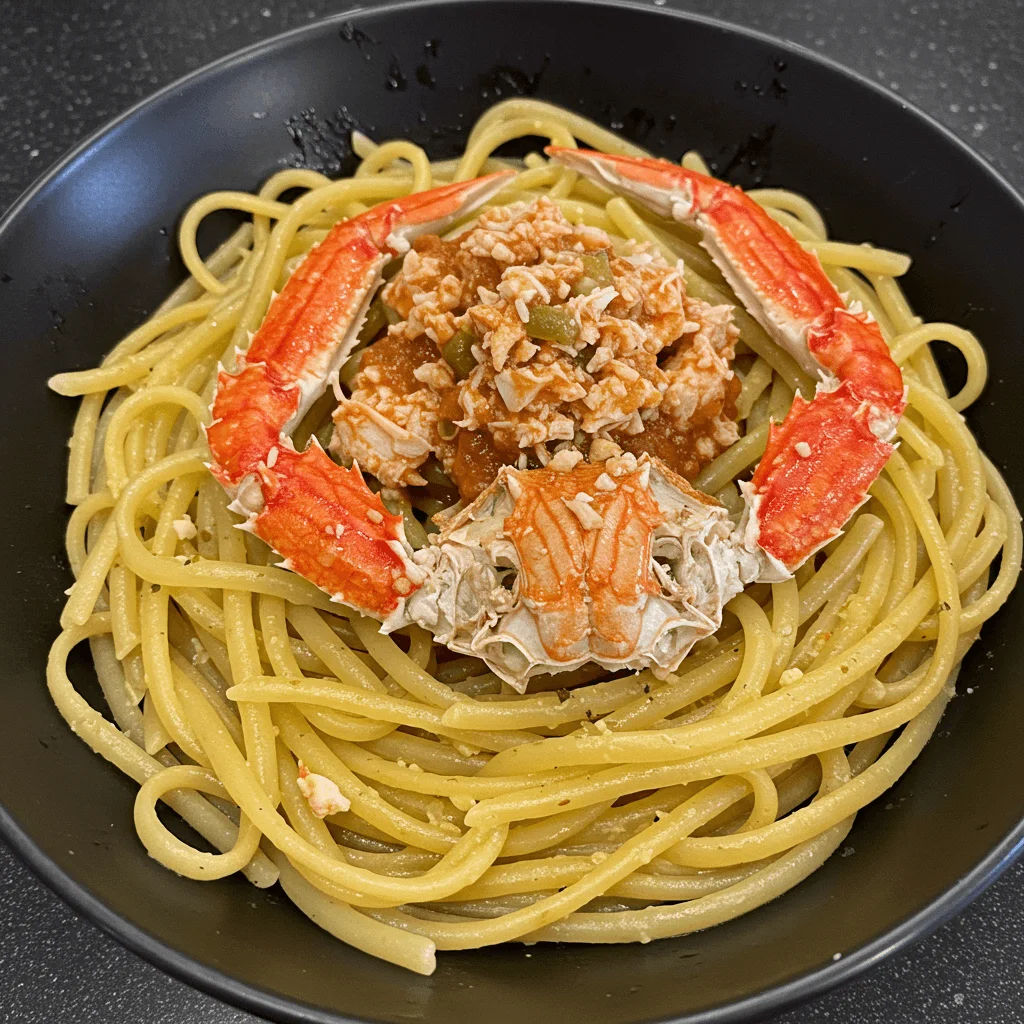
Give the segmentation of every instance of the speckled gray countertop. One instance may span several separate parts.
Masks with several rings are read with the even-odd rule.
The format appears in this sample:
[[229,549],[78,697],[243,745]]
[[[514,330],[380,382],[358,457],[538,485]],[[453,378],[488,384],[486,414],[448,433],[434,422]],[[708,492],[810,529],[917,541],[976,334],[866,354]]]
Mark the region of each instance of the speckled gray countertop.
[[[0,0],[0,209],[6,208],[29,183],[78,141],[129,106],[178,76],[244,45],[348,6],[316,0],[85,0]],[[925,109],[974,146],[1020,189],[1024,188],[1024,0],[691,0],[678,5],[764,30],[829,55],[871,77]],[[176,982],[126,951],[63,905],[0,845],[0,1021],[12,1024],[200,1024],[243,1024],[256,1020]],[[857,982],[778,1019],[778,1024],[920,1024],[1016,1024],[1024,1021],[1024,863],[1011,870],[962,915],[913,948],[877,967]]]

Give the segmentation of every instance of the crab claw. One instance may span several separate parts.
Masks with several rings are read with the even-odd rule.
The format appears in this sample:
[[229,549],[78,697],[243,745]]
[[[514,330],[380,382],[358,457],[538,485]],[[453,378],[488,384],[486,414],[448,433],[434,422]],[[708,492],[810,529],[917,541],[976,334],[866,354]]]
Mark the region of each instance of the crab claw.
[[386,263],[409,250],[411,240],[421,234],[439,231],[498,192],[514,173],[504,172],[419,193],[380,205],[334,226],[325,239],[309,253],[274,300],[246,352],[239,354],[234,371],[220,370],[207,435],[211,455],[210,470],[233,498],[233,509],[248,516],[247,526],[283,556],[284,562],[330,594],[332,598],[380,618],[392,613],[423,577],[411,559],[400,516],[392,515],[367,487],[357,467],[349,471],[333,463],[314,440],[301,454],[288,437],[328,386],[353,347]]
[[691,225],[702,231],[703,244],[749,312],[807,372],[822,379],[812,403],[797,397],[784,423],[772,426],[765,454],[744,491],[748,511],[746,543],[759,548],[790,571],[839,533],[866,495],[894,448],[890,443],[906,404],[904,381],[877,323],[866,313],[847,308],[813,253],[805,251],[787,230],[770,217],[740,189],[666,161],[636,158],[551,146],[545,151],[554,159],[618,193],[629,196],[661,216]]
[[355,594],[361,608],[391,610],[422,581],[422,571],[407,560],[401,516],[389,514],[378,496],[367,488],[358,468],[346,469],[335,464],[314,439],[303,453],[280,448],[273,466],[260,465],[259,478],[264,504],[251,523],[255,533],[286,557],[282,565],[323,586],[328,580],[332,595],[351,604]]

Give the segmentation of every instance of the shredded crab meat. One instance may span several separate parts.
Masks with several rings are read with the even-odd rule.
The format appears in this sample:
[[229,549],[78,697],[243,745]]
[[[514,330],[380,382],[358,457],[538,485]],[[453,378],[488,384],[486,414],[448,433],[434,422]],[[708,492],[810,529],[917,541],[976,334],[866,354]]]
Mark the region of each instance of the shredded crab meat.
[[179,540],[189,540],[197,537],[197,530],[189,514],[186,512],[178,519],[172,521],[172,526]]
[[[502,464],[519,464],[521,452],[541,464],[562,441],[588,445],[597,437],[611,438],[635,454],[649,451],[689,478],[739,437],[733,420],[739,387],[731,366],[737,337],[729,306],[712,306],[686,294],[681,263],[673,265],[646,244],[615,242],[602,230],[570,223],[553,201],[544,198],[485,210],[476,225],[451,242],[425,235],[406,256],[401,270],[382,290],[382,300],[401,320],[369,349],[354,380],[351,397],[337,408],[332,449],[393,486],[422,485],[421,466],[434,453],[468,500],[477,497]],[[472,367],[460,377],[441,355],[459,331],[472,338]],[[553,310],[561,329],[553,333],[530,328],[533,309]],[[586,259],[607,259],[608,272],[599,283],[588,278]],[[462,464],[472,457],[481,465],[477,473]]]
[[350,808],[350,801],[343,795],[335,782],[327,777],[310,772],[306,766],[300,762],[298,776],[296,780],[298,788],[308,803],[313,814],[321,819],[333,814],[347,812]]
[[422,485],[425,481],[418,471],[435,447],[442,394],[454,385],[454,377],[448,364],[437,358],[437,351],[422,335],[412,340],[390,334],[375,345],[365,360],[364,368],[357,376],[351,398],[339,405],[334,414],[335,431],[331,443],[331,451],[357,462],[387,486]]
[[423,335],[440,347],[449,341],[457,329],[456,322],[465,309],[481,301],[477,289],[492,289],[499,283],[500,272],[492,260],[482,258],[461,248],[448,245],[436,236],[428,235],[420,238],[406,256],[401,270],[383,290],[382,299],[403,320],[389,328],[389,335],[412,341]]

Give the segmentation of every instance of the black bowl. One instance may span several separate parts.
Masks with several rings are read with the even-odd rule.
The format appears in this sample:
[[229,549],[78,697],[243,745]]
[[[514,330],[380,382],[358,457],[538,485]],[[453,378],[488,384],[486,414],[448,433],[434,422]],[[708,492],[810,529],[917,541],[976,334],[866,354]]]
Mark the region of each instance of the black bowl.
[[[183,276],[172,234],[185,205],[209,189],[251,189],[282,165],[300,164],[339,174],[351,166],[347,132],[358,125],[377,137],[410,136],[440,158],[456,154],[474,117],[499,98],[528,93],[570,106],[673,158],[695,146],[722,175],[742,185],[776,184],[800,190],[820,204],[837,238],[872,241],[909,252],[916,262],[906,282],[912,303],[928,318],[966,324],[988,344],[993,380],[969,418],[983,445],[1022,494],[1024,467],[1017,430],[1024,414],[1018,297],[1024,205],[996,173],[936,123],[863,79],[789,44],[696,17],[626,5],[469,0],[388,7],[339,17],[260,44],[169,87],[81,146],[19,202],[0,228],[0,418],[5,527],[0,574],[0,831],[32,868],[70,903],[133,949],[172,973],[240,1006],[286,1021],[556,1022],[733,1021],[754,1019],[840,982],[937,926],[969,901],[1008,864],[1024,837],[1024,788],[1011,784],[1024,757],[1024,689],[1011,640],[1021,634],[1022,602],[1018,595],[988,626],[960,676],[975,695],[955,700],[931,743],[895,789],[862,813],[848,842],[856,854],[836,858],[776,903],[704,934],[644,946],[503,948],[441,955],[436,975],[423,979],[344,947],[309,923],[276,891],[260,892],[237,878],[201,886],[168,873],[145,855],[131,827],[134,785],[87,750],[58,717],[45,690],[42,672],[69,577],[62,551],[64,466],[73,405],[43,388],[52,372],[91,365]],[[210,241],[231,226],[227,217],[210,225]],[[85,658],[77,666],[89,690]]]

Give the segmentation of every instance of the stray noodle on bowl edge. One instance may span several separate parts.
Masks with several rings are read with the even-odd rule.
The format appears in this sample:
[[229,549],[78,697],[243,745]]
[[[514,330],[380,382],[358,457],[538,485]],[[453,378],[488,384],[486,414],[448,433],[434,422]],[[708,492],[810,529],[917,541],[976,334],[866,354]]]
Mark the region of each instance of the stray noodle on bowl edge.
[[[641,159],[648,154],[591,122],[543,102],[516,98],[493,106],[473,128],[461,159],[434,163],[411,142],[353,139],[361,162],[353,177],[335,182],[307,169],[277,172],[256,195],[220,191],[197,201],[182,221],[181,247],[192,276],[94,369],[57,375],[50,386],[82,400],[69,447],[67,552],[75,578],[48,664],[48,686],[60,712],[83,741],[140,784],[133,816],[142,844],[165,867],[197,881],[240,872],[260,888],[278,883],[301,910],[341,941],[425,975],[435,970],[435,952],[511,941],[640,942],[705,929],[768,902],[806,878],[839,847],[860,809],[896,782],[930,738],[952,694],[959,662],[1015,584],[1021,561],[1021,520],[1010,491],[961,418],[986,383],[985,352],[971,333],[949,324],[922,323],[897,285],[910,260],[894,252],[828,240],[822,218],[806,198],[774,187],[746,193],[813,255],[846,301],[875,320],[906,383],[906,407],[896,429],[897,448],[842,531],[794,570],[736,592],[674,669],[597,666],[586,653],[557,676],[538,664],[516,677],[518,647],[501,643],[484,659],[451,651],[411,620],[390,634],[287,568],[252,530],[214,474],[206,441],[221,363],[233,367],[285,282],[334,224],[398,197],[509,170],[489,208],[388,266],[353,354],[340,369],[341,396],[433,439],[388,461],[327,393],[291,432],[298,452],[314,437],[348,466],[353,454],[413,549],[430,552],[457,510],[474,501],[503,462],[524,471],[583,473],[598,456],[624,480],[660,472],[686,490],[685,475],[730,529],[745,512],[740,488],[798,393],[812,399],[816,381],[747,312],[692,228],[630,202],[536,151],[520,162],[492,155],[506,141],[529,136]],[[619,386],[591,347],[574,352],[558,302],[539,315],[519,306],[524,260],[458,255],[479,217],[501,226],[545,223],[570,249],[524,262],[579,310],[604,287],[619,331],[650,343],[618,359]],[[498,358],[498,313],[508,313],[518,370],[545,365],[547,385],[496,422]],[[113,723],[89,706],[67,678],[67,654],[87,640]],[[204,262],[194,246],[198,222],[215,209],[245,210],[253,217]],[[929,348],[937,340],[956,346],[968,367],[964,389],[949,397]],[[220,852],[197,850],[169,833],[155,812],[162,799]],[[697,344],[708,345],[707,409],[686,390]],[[566,505],[586,529],[594,497],[584,494]],[[452,317],[476,327],[450,350]],[[506,563],[499,573],[506,595],[523,589]],[[544,404],[554,366],[567,390]],[[699,155],[687,153],[681,166],[707,174]],[[589,250],[583,282],[572,248]],[[670,296],[657,316],[649,315],[654,295]],[[606,416],[609,388],[625,403]],[[627,277],[640,296],[627,310]],[[419,345],[415,367],[401,361]]]

